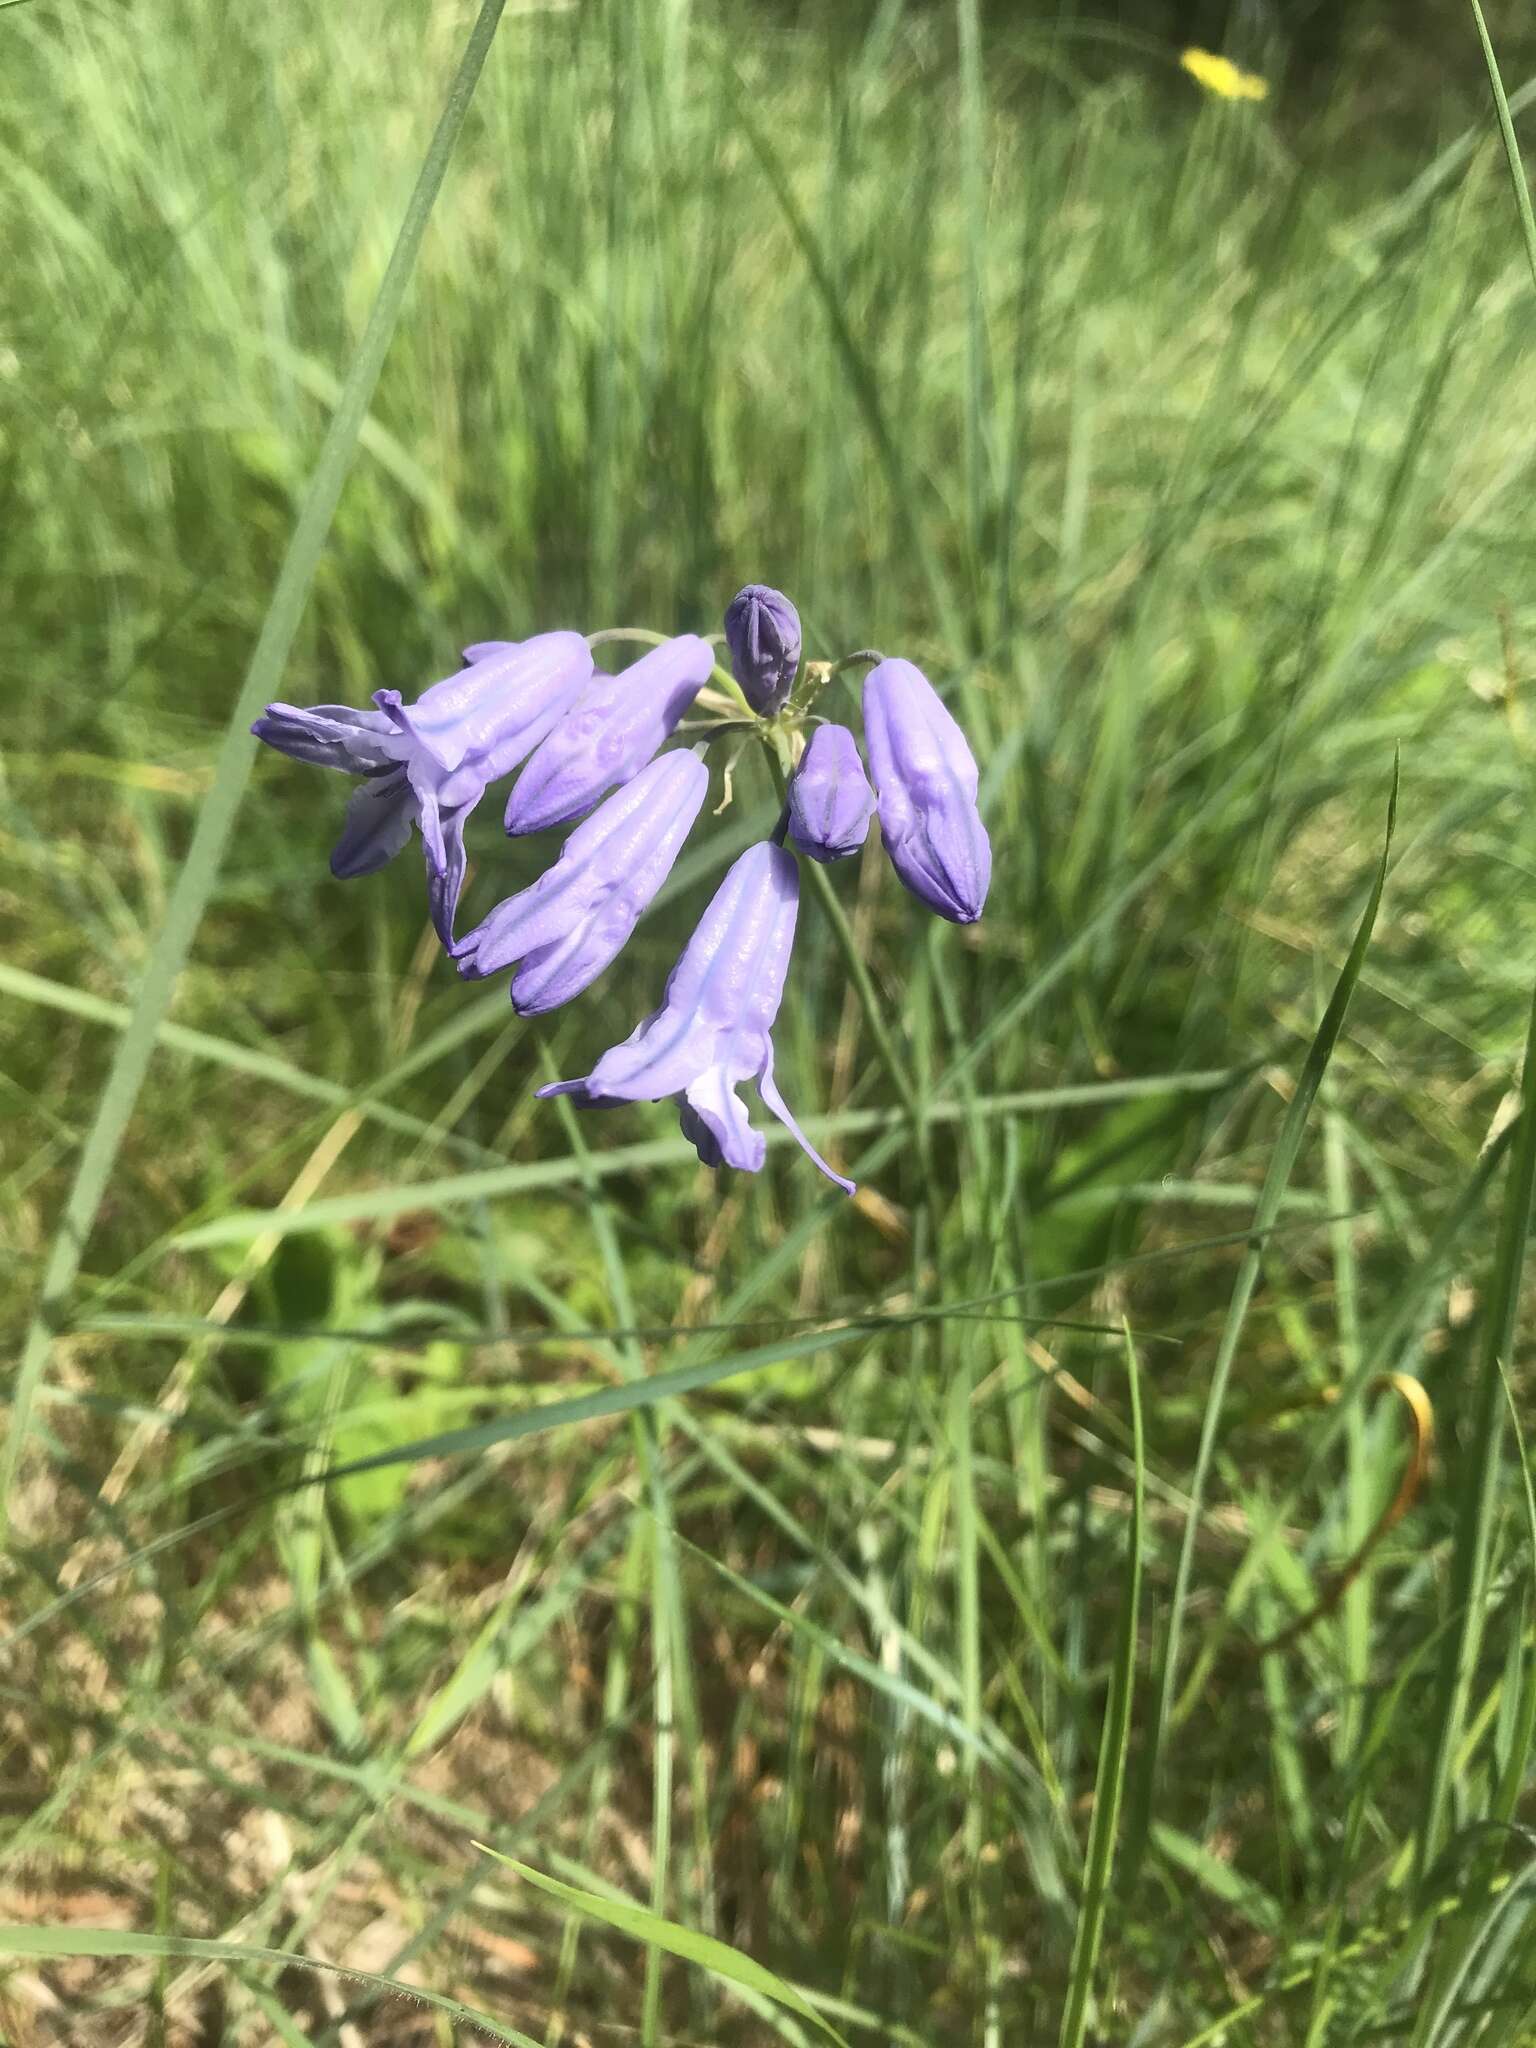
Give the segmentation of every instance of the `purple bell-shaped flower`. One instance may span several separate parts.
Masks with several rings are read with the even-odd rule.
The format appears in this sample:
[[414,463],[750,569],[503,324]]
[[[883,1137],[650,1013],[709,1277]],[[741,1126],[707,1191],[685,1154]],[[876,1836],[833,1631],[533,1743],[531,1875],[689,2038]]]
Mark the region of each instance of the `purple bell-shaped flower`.
[[753,584],[742,589],[732,600],[725,614],[724,627],[732,661],[732,672],[752,709],[761,714],[775,714],[788,699],[799,665],[802,642],[801,624],[796,608],[783,593],[767,585]]
[[551,1010],[580,993],[616,958],[670,871],[708,792],[708,771],[703,760],[690,751],[676,751],[654,760],[572,832],[554,865],[527,888],[502,903],[450,949],[464,978],[480,980],[520,961],[510,988],[513,1006],[524,1017]]
[[678,1097],[682,1129],[706,1164],[758,1171],[765,1160],[765,1139],[751,1127],[735,1087],[753,1077],[761,1099],[826,1176],[851,1195],[854,1184],[834,1172],[810,1144],[784,1102],[774,1080],[771,1029],[779,1008],[798,915],[798,873],[794,857],[782,848],[762,841],[746,850],[731,866],[669,978],[662,1005],[621,1044],[605,1051],[587,1077],[543,1086],[540,1097],[568,1093],[584,1108]]
[[868,673],[863,688],[864,724],[885,847],[904,885],[939,915],[957,923],[972,923],[980,917],[991,878],[991,846],[977,806],[978,769],[964,734],[925,676],[908,660],[886,659]]
[[593,670],[587,642],[576,632],[551,632],[521,643],[485,643],[465,651],[471,666],[432,686],[409,708],[397,690],[377,690],[372,711],[329,705],[307,709],[274,702],[251,728],[255,736],[294,759],[367,777],[350,802],[344,829],[331,857],[332,872],[344,880],[376,871],[404,846],[414,823],[423,837],[433,921],[446,946],[465,870],[463,823],[486,790],[533,750],[580,695]]
[[713,649],[698,635],[682,635],[665,642],[616,675],[596,673],[574,708],[556,724],[529,760],[512,791],[504,818],[508,834],[522,835],[570,822],[589,810],[607,790],[628,781],[655,755],[681,718],[714,666]]
[[829,723],[817,727],[788,788],[789,836],[796,849],[822,864],[855,854],[865,842],[877,801],[866,777],[853,734],[844,726]]

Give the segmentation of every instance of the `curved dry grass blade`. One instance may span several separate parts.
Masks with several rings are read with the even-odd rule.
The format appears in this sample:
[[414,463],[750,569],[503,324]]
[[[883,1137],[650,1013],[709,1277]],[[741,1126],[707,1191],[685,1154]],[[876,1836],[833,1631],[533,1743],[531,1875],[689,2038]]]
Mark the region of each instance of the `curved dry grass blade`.
[[39,1304],[28,1330],[13,1393],[10,1424],[0,1469],[0,1535],[4,1534],[35,1395],[56,1327],[71,1290],[183,965],[215,881],[255,756],[247,729],[261,706],[276,690],[295,637],[438,192],[506,1],[482,0],[411,196],[365,330],[340,395],[217,758],[213,780],[199,810],[196,826],[86,1140],[45,1267]]

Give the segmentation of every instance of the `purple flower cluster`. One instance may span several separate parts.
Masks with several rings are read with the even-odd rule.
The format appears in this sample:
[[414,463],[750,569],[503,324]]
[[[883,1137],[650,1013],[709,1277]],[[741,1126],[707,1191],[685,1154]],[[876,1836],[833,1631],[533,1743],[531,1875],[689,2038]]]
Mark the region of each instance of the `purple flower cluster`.
[[[292,758],[360,776],[330,866],[340,879],[371,873],[393,857],[417,828],[425,857],[431,918],[444,948],[466,980],[512,969],[511,1000],[519,1015],[539,1015],[581,994],[617,956],[667,878],[707,796],[705,744],[661,752],[715,667],[712,644],[692,634],[666,640],[616,675],[595,670],[588,640],[563,630],[518,643],[484,642],[465,649],[465,667],[406,706],[396,690],[375,691],[372,710],[270,704],[253,733]],[[962,732],[925,676],[909,661],[872,656],[862,695],[872,786],[849,728],[817,720],[803,739],[815,695],[845,663],[801,665],[801,620],[783,593],[753,584],[733,598],[724,622],[733,676],[754,718],[732,718],[716,731],[750,729],[791,769],[780,828],[734,861],[669,977],[661,1006],[576,1080],[550,1084],[539,1095],[570,1094],[582,1107],[677,1099],[682,1129],[706,1164],[758,1171],[767,1149],[735,1090],[746,1079],[828,1179],[853,1192],[807,1140],[776,1087],[771,1033],[783,995],[799,904],[798,853],[825,863],[859,852],[875,814],[897,875],[930,909],[959,924],[979,918],[990,881],[990,846],[977,807],[977,766]],[[489,787],[521,766],[504,814],[511,836],[574,825],[552,866],[460,938],[453,931],[465,874],[464,822]]]

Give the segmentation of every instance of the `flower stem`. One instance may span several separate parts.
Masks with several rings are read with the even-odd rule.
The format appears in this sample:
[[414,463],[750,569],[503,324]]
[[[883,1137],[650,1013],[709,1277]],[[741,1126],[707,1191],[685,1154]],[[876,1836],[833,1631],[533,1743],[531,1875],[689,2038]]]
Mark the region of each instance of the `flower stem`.
[[[675,636],[649,629],[634,627],[614,627],[593,632],[584,636],[590,649],[609,643],[635,642],[654,647],[664,645]],[[707,680],[725,689],[733,700],[750,710],[733,676],[717,662]],[[712,645],[718,645],[723,635],[702,636]]]

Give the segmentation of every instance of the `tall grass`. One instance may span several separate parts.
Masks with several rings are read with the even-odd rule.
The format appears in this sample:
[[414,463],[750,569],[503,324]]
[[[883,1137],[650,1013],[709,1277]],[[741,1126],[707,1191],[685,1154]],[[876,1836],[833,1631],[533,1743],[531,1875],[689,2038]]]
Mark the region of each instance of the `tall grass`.
[[[659,1109],[579,1123],[530,1098],[643,1014],[718,870],[773,814],[749,773],[600,987],[536,1027],[453,981],[424,930],[416,874],[329,880],[330,791],[274,758],[258,762],[221,870],[182,881],[196,814],[472,14],[290,1],[222,16],[171,4],[0,11],[6,675],[3,1262],[18,1347],[78,1157],[178,886],[208,891],[190,957],[69,1289],[17,1464],[0,1690],[10,1795],[0,1827],[0,2033],[21,2043],[450,2041],[486,2014],[510,2040],[811,2041],[803,2002],[848,2040],[1517,2043],[1530,2033],[1531,1524],[1514,1458],[1479,1492],[1501,1374],[1522,1417],[1529,1366],[1513,1341],[1519,1216],[1493,1254],[1531,981],[1531,292],[1492,124],[1389,161],[1363,145],[1347,96],[1309,116],[1202,99],[1167,51],[887,0],[856,20],[604,0],[509,11],[484,68],[277,691],[330,701],[448,673],[463,642],[561,624],[713,629],[733,588],[762,577],[794,593],[818,653],[874,643],[924,662],[977,739],[998,878],[979,929],[935,928],[868,857],[831,877],[893,1036],[899,1087],[810,891],[779,1037],[785,1091],[866,1192],[845,1205],[777,1144],[762,1177],[714,1184]],[[487,906],[546,857],[484,821],[471,903]],[[1351,959],[1400,747],[1398,824],[1369,952]],[[1427,1484],[1399,1486],[1426,1412],[1439,1444]]]

